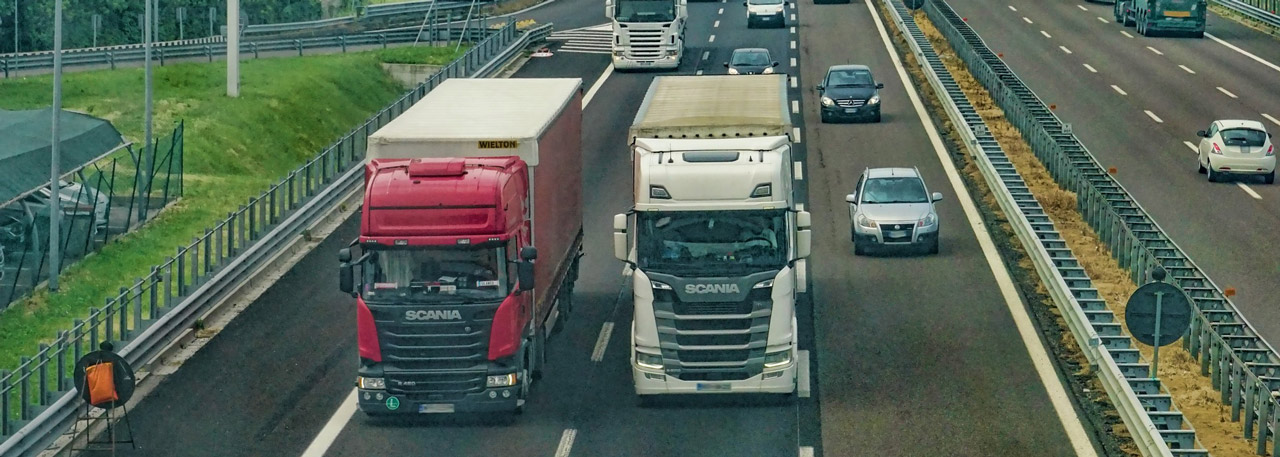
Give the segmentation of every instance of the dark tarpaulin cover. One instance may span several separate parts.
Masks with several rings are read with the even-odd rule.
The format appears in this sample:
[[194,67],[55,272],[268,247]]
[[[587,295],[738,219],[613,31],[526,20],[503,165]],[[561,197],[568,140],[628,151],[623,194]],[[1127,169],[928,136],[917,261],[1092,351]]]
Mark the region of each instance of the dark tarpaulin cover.
[[[52,107],[42,109],[18,111],[0,110],[0,207],[39,187],[48,185],[50,168]],[[123,141],[121,134],[109,121],[84,114],[63,110],[60,116],[60,135],[62,139],[60,153],[60,166],[64,173],[96,160],[119,146]]]

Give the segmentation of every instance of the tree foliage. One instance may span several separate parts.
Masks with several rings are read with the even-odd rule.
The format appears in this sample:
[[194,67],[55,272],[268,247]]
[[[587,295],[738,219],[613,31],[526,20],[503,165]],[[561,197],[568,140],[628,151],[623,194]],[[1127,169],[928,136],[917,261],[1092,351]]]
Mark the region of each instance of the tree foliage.
[[[101,15],[101,23],[97,32],[97,46],[141,43],[143,38],[142,19],[145,8],[144,0],[63,0],[63,49],[90,47],[94,45],[93,15]],[[18,45],[21,52],[53,49],[54,0],[0,0],[0,52],[13,52],[15,2],[18,9]],[[185,19],[182,23],[182,37],[187,39],[206,37],[219,34],[226,21],[226,0],[157,0],[156,25],[153,29],[154,41],[179,40],[178,8],[185,7]],[[320,19],[322,14],[321,0],[240,0],[241,20],[245,25],[304,21]]]

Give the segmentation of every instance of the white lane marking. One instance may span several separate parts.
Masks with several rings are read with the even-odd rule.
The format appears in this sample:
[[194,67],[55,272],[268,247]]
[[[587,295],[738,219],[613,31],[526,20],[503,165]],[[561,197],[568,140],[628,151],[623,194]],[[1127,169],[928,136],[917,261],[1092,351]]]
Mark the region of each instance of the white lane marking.
[[1220,87],[1216,87],[1217,90],[1226,95],[1232,98],[1238,98],[1238,96],[1229,91],[1224,88],[1219,86]]
[[612,73],[613,71],[613,65],[608,65],[602,74],[590,88],[583,99],[582,106],[584,110],[587,107],[589,103],[600,88]]
[[1194,152],[1198,154],[1198,148],[1196,145],[1189,141],[1183,141],[1183,144],[1193,151]]
[[357,389],[353,389],[319,433],[303,453],[301,457],[322,457],[333,444],[342,430],[354,415],[358,407]]
[[700,76],[704,74],[703,70],[697,70],[695,73],[695,75]]
[[603,325],[595,346],[591,356],[591,361],[596,362],[602,361],[606,349],[614,326],[614,322],[605,322]]
[[1158,55],[1163,55],[1163,53],[1157,49],[1151,46],[1146,46],[1147,49]]
[[1072,54],[1072,51],[1067,48],[1064,46],[1059,46],[1060,49],[1064,52],[1068,54]]
[[1024,16],[1024,17],[1021,18],[1028,24],[1033,24],[1033,21],[1028,18]]
[[710,35],[708,43],[716,41],[715,40],[715,35],[713,34],[714,35]]
[[798,114],[799,112],[799,105],[798,100],[793,100],[791,101],[791,105],[792,113],[794,114]]
[[1077,5],[1078,8],[1083,11],[1089,11],[1085,6],[1081,5]]
[[1235,183],[1243,190],[1253,198],[1259,200],[1263,198],[1248,186],[1241,182]]
[[1016,12],[1018,11],[1017,8],[1012,5],[1008,5],[1008,8],[1012,11]]
[[790,60],[790,67],[796,67],[797,65],[797,60],[795,57],[791,57]]
[[1111,86],[1115,91],[1121,95],[1128,95],[1126,92],[1116,85],[1111,85]]
[[1125,36],[1129,38],[1134,38],[1134,36],[1126,31],[1123,31],[1122,29],[1121,33]]
[[1146,114],[1153,120],[1158,123],[1163,123],[1164,121],[1150,110],[1144,110],[1145,114]]
[[724,10],[724,8],[720,8],[717,14],[723,14]]
[[1185,71],[1191,74],[1195,74],[1197,73],[1193,70],[1184,65],[1181,65],[1180,63],[1179,67]]
[[1266,113],[1261,113],[1262,116],[1272,122],[1278,125],[1280,125],[1280,119],[1278,119]]
[[1211,34],[1207,33],[1204,35],[1228,48],[1267,66],[1277,71],[1280,71],[1280,66],[1268,61],[1234,45]]
[[1050,34],[1043,30],[1040,31],[1040,32],[1044,37],[1048,38],[1052,38]]
[[802,142],[801,139],[801,132],[800,128],[796,127],[793,127],[793,130],[794,142],[798,144]]
[[969,222],[970,228],[975,234],[982,249],[983,253],[1040,379],[1046,390],[1055,411],[1078,457],[1098,457],[1091,441],[1074,409],[1072,402],[1056,372],[1050,357],[1040,340],[1039,333],[1032,321],[990,235],[986,230],[984,223],[951,158],[899,57],[872,2],[866,3],[879,32],[883,43],[903,83],[920,122],[929,137],[934,150],[945,171]]
[[798,86],[798,81],[796,77],[789,77],[790,85],[791,88],[797,88]]
[[796,211],[804,211],[804,204],[802,203],[797,203],[795,204],[796,208]]
[[1088,70],[1093,73],[1098,73],[1098,72],[1095,68],[1088,64],[1083,64],[1084,67]]
[[796,14],[794,13],[793,12],[790,16],[790,20],[792,21],[796,21]]
[[790,49],[794,49],[793,50],[797,48],[797,43],[795,40],[791,40],[790,43]]
[[710,51],[704,51],[703,55],[702,56],[702,60],[706,60],[709,59],[710,53]]
[[811,446],[801,446],[799,449],[799,457],[814,457],[814,448]]
[[790,33],[792,34],[796,34],[797,32],[796,28],[795,26],[791,26],[790,29]]
[[713,23],[713,28],[719,27],[721,21],[717,20]]
[[808,350],[798,350],[798,356],[797,367],[798,373],[797,386],[798,396],[801,398],[809,398],[811,394],[810,354]]
[[569,457],[577,432],[576,429],[565,429],[560,440],[554,457]]
[[803,166],[802,162],[798,161],[794,161],[793,166],[793,172],[795,180],[803,180]]
[[1110,22],[1105,18],[1100,16],[1096,18],[1101,22],[1106,23]]

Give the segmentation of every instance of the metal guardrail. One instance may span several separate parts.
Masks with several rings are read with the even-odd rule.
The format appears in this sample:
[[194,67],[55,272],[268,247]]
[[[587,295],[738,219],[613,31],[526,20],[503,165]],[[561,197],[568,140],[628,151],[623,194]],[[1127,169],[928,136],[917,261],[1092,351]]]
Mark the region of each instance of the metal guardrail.
[[304,21],[285,23],[263,24],[248,25],[244,26],[241,32],[242,37],[253,34],[278,33],[299,31],[320,28],[338,26],[349,24],[357,20],[355,15],[310,21]]
[[1213,3],[1220,5],[1246,17],[1268,25],[1275,28],[1280,29],[1280,15],[1276,15],[1280,10],[1280,0],[1212,0]]
[[[421,15],[429,12],[461,8],[470,8],[472,4],[468,1],[438,2],[432,0],[420,1],[393,3],[365,6],[361,15],[362,18],[372,18],[399,15]],[[476,6],[482,6],[495,2],[499,0],[481,0],[476,2]]]
[[[1264,340],[1224,293],[1167,235],[1141,206],[1096,160],[1072,133],[1018,77],[989,49],[978,35],[942,0],[931,0],[924,9],[948,39],[975,78],[983,84],[1009,119],[1020,131],[1055,180],[1065,189],[1076,193],[1079,212],[1108,247],[1120,266],[1128,270],[1135,283],[1141,283],[1157,265],[1166,270],[1173,283],[1191,298],[1195,310],[1190,329],[1182,339],[1183,345],[1200,364],[1201,374],[1211,378],[1213,388],[1219,391],[1222,403],[1231,407],[1231,421],[1243,421],[1243,437],[1257,440],[1257,454],[1265,455],[1268,443],[1277,451],[1276,433],[1280,431],[1280,354]],[[1109,343],[1108,334],[1098,330],[1103,346]],[[1149,401],[1143,403],[1149,411],[1161,406]],[[1161,435],[1169,442],[1169,432],[1161,429]],[[1187,452],[1174,448],[1175,455]],[[1099,323],[1093,323],[1094,329],[1101,329]]]
[[[132,49],[143,49],[143,44],[133,44],[93,47],[91,48],[82,48],[64,49],[64,57],[70,54],[114,51]],[[154,42],[152,47],[166,47],[205,44],[224,41],[222,36],[209,37],[161,42]],[[25,57],[45,56],[52,59],[53,51],[32,51],[34,52],[10,53],[0,54],[0,60]]]
[[395,118],[446,79],[458,77],[486,77],[501,67],[493,58],[511,59],[529,42],[550,32],[551,23],[518,35],[514,21],[474,45],[464,54],[353,130],[259,196],[252,199],[163,262],[103,306],[91,308],[87,320],[76,319],[72,329],[60,332],[50,344],[41,344],[34,357],[23,357],[16,372],[0,371],[0,457],[34,456],[42,451],[76,420],[82,401],[73,389],[70,374],[75,361],[104,341],[120,342],[118,353],[135,368],[145,365],[215,303],[227,297],[285,246],[335,206],[345,196],[359,189],[367,136]]
[[[901,0],[884,0],[898,27],[907,37],[907,42],[965,145],[1048,291],[1101,383],[1144,456],[1175,456],[1208,455],[1197,446],[1194,430],[1184,429],[1185,420],[1157,379],[1148,376],[1149,367],[1104,302],[1088,276],[987,126],[950,73]],[[958,48],[966,42],[952,38],[958,31],[948,22],[935,20],[935,25]],[[939,2],[927,2],[925,7],[935,19],[944,15],[936,11]],[[1016,81],[1018,77],[1005,68],[1003,74],[1007,81]]]
[[[463,38],[470,42],[483,38],[489,32],[486,19],[478,21],[482,27],[434,27],[420,31],[415,30],[322,37],[245,42],[241,42],[241,52],[259,58],[261,52],[272,52],[288,50],[295,51],[301,56],[305,50],[321,48],[342,48],[342,52],[347,52],[347,47],[377,45],[385,47],[389,44],[431,40],[444,41]],[[113,69],[120,63],[145,61],[145,51],[139,47],[114,51],[107,51],[64,54],[62,61],[64,67],[106,65]],[[178,45],[153,49],[152,59],[164,65],[167,59],[201,57],[211,60],[226,53],[226,45],[223,41],[199,45]],[[20,71],[52,67],[52,53],[47,55],[25,56],[0,60],[0,67],[6,79]]]

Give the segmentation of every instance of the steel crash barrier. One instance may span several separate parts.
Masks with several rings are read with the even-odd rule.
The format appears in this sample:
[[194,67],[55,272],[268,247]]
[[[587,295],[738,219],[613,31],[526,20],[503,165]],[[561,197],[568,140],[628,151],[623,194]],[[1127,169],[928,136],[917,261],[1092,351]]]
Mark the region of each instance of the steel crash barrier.
[[551,23],[519,33],[513,21],[478,42],[471,49],[279,181],[187,245],[177,248],[175,255],[155,267],[101,307],[90,308],[87,320],[77,319],[71,329],[59,332],[50,344],[42,344],[33,356],[23,357],[15,372],[0,370],[0,457],[37,456],[71,426],[83,401],[72,389],[71,375],[74,362],[104,341],[116,342],[119,354],[132,366],[145,367],[200,316],[229,295],[271,261],[276,254],[360,188],[366,137],[392,120],[448,78],[464,77],[477,78],[492,76],[531,43],[544,39],[551,32]]
[[[1059,185],[1077,194],[1078,210],[1109,248],[1120,266],[1128,270],[1134,283],[1141,284],[1157,266],[1166,270],[1173,283],[1192,299],[1194,311],[1190,328],[1182,340],[1185,348],[1200,364],[1201,374],[1209,376],[1224,405],[1229,405],[1231,421],[1243,421],[1243,436],[1255,440],[1259,456],[1274,448],[1280,426],[1280,357],[1222,292],[1161,229],[1128,192],[1105,170],[1061,121],[943,0],[928,0],[924,11],[1019,131]],[[1059,308],[1144,455],[1208,455],[1196,443],[1194,431],[1177,410],[1158,378],[1151,378],[1131,338],[1125,335],[1052,225],[981,120],[917,28],[898,0],[884,0],[893,4],[897,20],[908,24],[917,58],[928,63],[926,72],[939,93],[951,95],[949,115],[960,130],[1005,212]]]
[[1212,0],[1213,3],[1224,7],[1247,18],[1263,23],[1276,28],[1280,28],[1280,0]]

